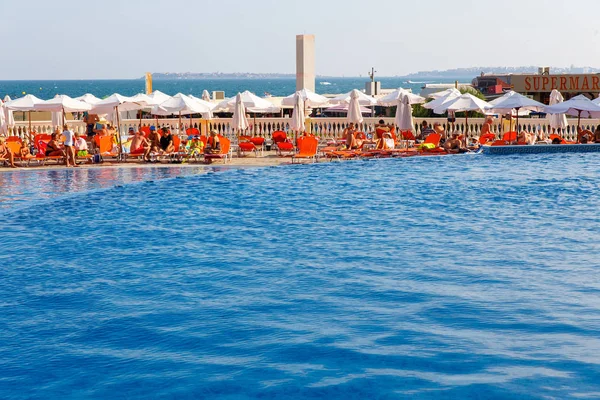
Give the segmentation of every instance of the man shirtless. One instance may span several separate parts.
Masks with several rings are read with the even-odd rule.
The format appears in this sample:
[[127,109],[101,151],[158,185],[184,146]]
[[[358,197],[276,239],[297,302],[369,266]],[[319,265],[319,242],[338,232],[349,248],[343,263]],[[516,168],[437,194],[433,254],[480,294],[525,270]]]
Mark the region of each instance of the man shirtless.
[[451,139],[447,140],[444,144],[444,148],[448,153],[455,154],[467,152],[467,150],[463,148],[462,143],[462,141],[458,139],[458,133],[453,133]]
[[130,155],[143,155],[143,159],[146,161],[149,161],[149,155],[151,148],[150,142],[145,137],[140,131],[135,132],[131,142],[130,151]]
[[9,160],[9,164],[11,168],[15,168],[17,167],[14,163],[14,155],[10,149],[6,146],[4,137],[0,137],[0,159],[7,159]]

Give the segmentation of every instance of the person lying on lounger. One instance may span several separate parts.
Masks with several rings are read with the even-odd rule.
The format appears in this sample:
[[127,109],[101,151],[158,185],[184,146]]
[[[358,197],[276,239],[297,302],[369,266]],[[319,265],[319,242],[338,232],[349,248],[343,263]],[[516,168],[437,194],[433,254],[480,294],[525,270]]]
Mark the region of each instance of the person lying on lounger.
[[444,145],[444,149],[449,153],[453,154],[464,153],[468,151],[468,150],[463,147],[462,141],[458,139],[459,134],[455,132],[454,134],[453,132],[451,139],[447,140]]
[[58,130],[52,134],[51,139],[46,146],[45,155],[46,157],[65,156],[65,151],[58,138],[59,138],[60,133]]
[[4,137],[0,137],[0,158],[3,159],[8,159],[10,167],[15,168],[17,167],[14,163],[14,155],[6,145],[5,143],[5,139]]

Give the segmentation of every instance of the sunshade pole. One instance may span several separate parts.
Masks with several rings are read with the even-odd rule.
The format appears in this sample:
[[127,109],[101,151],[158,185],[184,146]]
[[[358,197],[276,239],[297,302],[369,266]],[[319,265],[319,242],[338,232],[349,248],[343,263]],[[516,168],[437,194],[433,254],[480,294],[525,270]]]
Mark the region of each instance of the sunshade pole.
[[579,136],[580,122],[582,110],[578,110],[578,114],[577,131],[577,143],[579,143]]
[[28,135],[31,141],[32,132],[31,115],[31,111],[28,111],[28,115],[29,129]]
[[179,111],[179,134],[181,137],[182,127],[182,120],[181,111]]
[[519,124],[519,111],[520,107],[519,107],[515,109],[516,111],[516,124],[515,131],[517,135],[516,141],[518,142],[518,138]]
[[465,130],[465,134],[463,135],[464,137],[465,149],[467,146],[467,135],[469,130],[468,125],[468,110],[466,110],[465,113],[465,125],[466,123]]
[[66,124],[66,115],[65,111],[64,106],[62,108],[63,126]]
[[117,136],[118,152],[117,152],[119,160],[121,159],[122,149],[121,139],[120,132],[120,117],[119,113],[118,106],[115,106],[116,117],[117,123],[116,132]]
[[139,125],[138,130],[141,129],[142,125],[142,110],[139,110]]

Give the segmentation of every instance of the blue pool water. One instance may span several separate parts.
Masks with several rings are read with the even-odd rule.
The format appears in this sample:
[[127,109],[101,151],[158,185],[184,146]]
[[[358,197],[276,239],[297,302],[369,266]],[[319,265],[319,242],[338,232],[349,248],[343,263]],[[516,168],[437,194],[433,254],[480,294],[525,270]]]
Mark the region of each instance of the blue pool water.
[[206,173],[201,168],[161,169],[148,168],[1,172],[0,176],[2,233],[0,280],[0,398],[171,398],[260,399],[333,398],[347,399],[448,398],[600,398],[600,327],[599,230],[600,160],[594,154],[566,155],[429,157],[251,169],[233,169]]

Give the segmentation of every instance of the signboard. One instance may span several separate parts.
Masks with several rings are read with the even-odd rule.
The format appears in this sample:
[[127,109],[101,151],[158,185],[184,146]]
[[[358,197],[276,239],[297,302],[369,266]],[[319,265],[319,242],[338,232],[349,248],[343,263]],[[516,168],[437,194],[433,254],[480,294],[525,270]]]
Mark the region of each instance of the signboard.
[[515,91],[522,93],[537,93],[550,92],[554,89],[567,93],[572,92],[600,92],[600,74],[584,74],[572,75],[511,75],[511,85],[513,85]]

